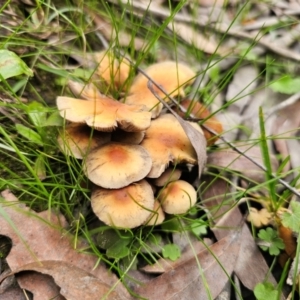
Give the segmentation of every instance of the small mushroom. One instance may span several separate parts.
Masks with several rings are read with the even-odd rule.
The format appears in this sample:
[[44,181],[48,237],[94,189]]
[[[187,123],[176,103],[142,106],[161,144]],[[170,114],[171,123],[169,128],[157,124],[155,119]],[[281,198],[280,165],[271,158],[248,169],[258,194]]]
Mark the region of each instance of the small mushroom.
[[56,98],[57,106],[62,117],[69,121],[77,123],[84,123],[100,131],[112,131],[118,126],[123,130],[131,132],[143,131],[150,126],[151,116],[150,112],[143,111],[141,106],[135,105],[129,105],[119,102],[107,97],[103,96],[96,99],[88,101],[84,100],[61,96]]
[[[164,89],[166,93],[170,96],[184,95],[184,87],[188,84],[192,84],[196,74],[192,69],[184,64],[171,61],[167,61],[154,64],[144,70],[147,75]],[[152,118],[156,118],[160,113],[163,107],[163,106],[147,86],[149,80],[142,74],[138,74],[129,90],[129,94],[126,98],[126,104],[143,104],[152,114]],[[160,97],[164,98],[167,103],[169,98],[165,98],[165,94],[155,86],[153,84],[153,89]]]
[[[148,175],[149,178],[158,178],[164,171],[170,162],[177,163],[184,163],[197,164],[197,158],[196,153],[189,139],[177,119],[172,114],[165,114],[152,121],[150,126],[146,131],[145,137],[141,144],[149,153],[152,159],[152,167],[150,172]],[[200,128],[196,123],[196,126],[200,129]]]
[[182,173],[183,172],[179,169],[171,168],[172,167],[168,168],[159,176],[159,177],[154,180],[154,184],[159,187],[161,187],[172,181],[180,180],[179,179]]
[[142,225],[149,217],[154,208],[154,197],[152,189],[150,185],[145,179],[141,181],[130,185],[120,189],[111,190],[98,187],[93,191],[91,198],[91,205],[94,212],[101,221],[108,225],[123,228],[133,228]]
[[138,145],[119,143],[113,142],[115,143],[110,143],[95,149],[88,154],[84,163],[84,171],[90,180],[97,185],[106,188],[115,189],[124,187],[132,183],[140,180],[147,176],[152,166],[152,161],[148,152],[142,146]]
[[60,148],[62,152],[68,155],[72,156],[78,159],[83,159],[89,152],[98,147],[110,141],[111,137],[110,133],[94,131],[86,125],[82,124],[75,124],[73,123],[66,126],[60,133],[58,139],[58,143]]
[[166,213],[171,214],[181,214],[185,213],[193,206],[194,206],[197,200],[197,195],[196,191],[192,185],[185,181],[181,180],[177,180],[169,183],[168,185],[161,190],[158,196],[158,199],[161,203],[163,209]]
[[158,200],[155,200],[154,205],[153,211],[144,223],[145,225],[150,226],[158,225],[162,223],[165,219],[165,215],[160,203]]
[[[201,103],[197,101],[193,101],[186,99],[182,101],[181,100],[180,105],[187,109],[187,116],[192,115],[197,118],[202,119],[206,119],[207,117],[207,120],[205,120],[204,125],[214,131],[218,134],[222,133],[223,129],[223,127],[221,123],[216,117],[212,116],[210,116],[211,114]],[[209,146],[214,144],[218,139],[218,137],[211,133],[209,131],[202,127],[204,135],[207,141],[207,145]],[[182,112],[181,115],[183,115]]]
[[[124,89],[126,88],[125,84],[129,76],[131,67],[129,62],[123,57],[119,59],[115,57],[112,51],[106,50],[94,53],[93,58],[98,63],[98,67],[94,75],[96,75],[105,81],[106,85],[111,86],[109,85],[114,85],[117,89],[121,88]],[[93,77],[96,78],[96,76]]]

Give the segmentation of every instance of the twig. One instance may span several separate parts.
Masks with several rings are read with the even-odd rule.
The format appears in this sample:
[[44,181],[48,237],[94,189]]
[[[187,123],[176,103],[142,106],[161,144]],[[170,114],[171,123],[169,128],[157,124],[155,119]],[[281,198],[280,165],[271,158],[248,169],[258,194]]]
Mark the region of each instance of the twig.
[[[160,97],[155,92],[152,87],[153,85],[165,94],[169,99],[174,104],[179,107],[182,112],[186,113],[188,111],[184,107],[177,103],[175,99],[168,95],[168,93],[157,83],[148,75],[140,68],[135,65],[128,57],[124,56],[127,61],[149,80],[148,86],[155,96],[173,115],[177,115],[175,111]],[[265,172],[267,172],[267,170],[264,166],[257,162],[255,160],[248,156],[235,146],[235,145],[228,141],[223,137],[219,135],[213,130],[203,124],[201,124],[206,130],[218,137],[232,149],[238,153],[246,158],[258,167]],[[284,186],[294,194],[300,198],[300,193],[296,189],[290,185],[285,181],[272,173],[270,174],[272,178],[277,180]],[[193,116],[189,118],[190,121],[197,122],[204,120],[202,119],[198,119]]]
[[[174,17],[174,21],[178,21],[183,22],[190,24],[197,25],[201,28],[207,29],[208,28],[213,31],[220,34],[224,34],[235,37],[235,38],[244,39],[251,41],[257,37],[245,32],[236,29],[231,27],[226,24],[217,24],[215,23],[211,24],[199,19],[192,20],[189,16],[186,16],[181,13],[177,13]],[[272,52],[289,59],[299,62],[300,60],[300,54],[297,53],[274,43],[258,38],[255,42],[256,45],[259,45]],[[149,12],[154,14],[160,17],[166,18],[170,17],[170,11],[162,7],[149,6],[149,5],[141,3],[137,1],[130,2],[130,7],[145,12]],[[122,3],[125,7],[128,6],[127,0],[118,0],[120,1],[113,0],[109,0],[109,2],[116,4]]]
[[286,108],[286,107],[291,105],[299,101],[300,97],[300,92],[298,92],[282,102],[276,105],[269,109],[266,113],[266,117],[268,117],[270,116],[279,110]]

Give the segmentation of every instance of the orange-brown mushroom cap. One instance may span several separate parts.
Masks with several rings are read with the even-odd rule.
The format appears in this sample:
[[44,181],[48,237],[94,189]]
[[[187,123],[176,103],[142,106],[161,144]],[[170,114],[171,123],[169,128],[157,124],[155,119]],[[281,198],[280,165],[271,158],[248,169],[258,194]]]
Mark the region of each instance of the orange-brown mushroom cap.
[[181,176],[182,172],[180,169],[174,169],[174,167],[169,167],[157,178],[154,181],[155,186],[161,187],[165,185],[170,182],[178,180]]
[[170,183],[160,191],[158,198],[161,203],[163,209],[166,213],[171,214],[181,214],[185,213],[193,206],[194,206],[197,200],[197,195],[196,191],[192,185],[185,181],[181,180],[177,180]]
[[177,119],[172,114],[165,114],[156,119],[151,122],[151,126],[147,129],[145,137],[141,144],[149,153],[152,159],[152,167],[148,177],[153,178],[159,177],[164,171],[170,162],[177,163],[184,163],[197,164],[197,158],[196,153],[189,139]]
[[99,219],[108,225],[123,228],[134,228],[144,223],[150,215],[154,208],[154,195],[151,187],[146,180],[142,180],[142,181],[135,183],[120,189],[111,190],[98,187],[92,192],[91,201],[92,209]]
[[57,106],[60,112],[60,115],[71,122],[80,123],[84,123],[100,131],[111,131],[118,126],[122,129],[130,132],[143,131],[150,126],[151,116],[150,112],[143,111],[141,106],[133,105],[128,105],[103,96],[103,97],[88,101],[67,97],[57,97]]
[[[192,84],[196,74],[192,69],[184,64],[173,61],[165,61],[150,66],[143,71],[156,83],[160,85],[169,96],[184,95],[184,87],[188,84]],[[148,110],[152,112],[152,118],[156,118],[160,113],[163,106],[147,86],[148,80],[143,74],[138,74],[129,90],[129,94],[126,98],[126,103],[131,104],[142,104],[146,106]],[[164,98],[165,94],[155,86],[153,84],[153,89],[160,97]],[[168,102],[168,98],[164,99]]]
[[112,141],[120,142],[124,143],[133,144],[140,144],[143,139],[145,135],[145,133],[144,131],[134,132],[127,132],[117,128],[116,130],[112,132]]
[[95,149],[88,154],[84,163],[84,171],[87,176],[92,182],[101,187],[114,189],[121,188],[146,177],[150,170],[152,165],[152,161],[150,155],[143,147],[139,145],[120,143],[109,143]]
[[165,214],[163,210],[159,201],[157,200],[155,200],[154,205],[154,207],[150,215],[144,223],[145,225],[149,226],[160,225],[165,219]]
[[131,67],[129,62],[123,57],[119,59],[114,55],[112,51],[104,50],[104,51],[93,53],[94,60],[98,63],[98,67],[95,74],[104,80],[107,85],[113,84],[116,88],[121,88],[119,87],[125,88],[125,83],[129,76]]
[[[223,127],[221,123],[216,117],[212,116],[210,116],[211,114],[207,108],[199,102],[197,101],[192,101],[188,99],[186,99],[180,102],[181,107],[182,106],[188,110],[188,114],[200,119],[204,119],[208,118],[205,120],[204,125],[218,134],[222,133],[223,129]],[[207,130],[203,128],[202,127],[204,135],[207,141],[208,146],[213,145],[218,139],[218,137],[211,133]]]
[[85,84],[75,81],[71,80],[68,81],[68,86],[70,90],[76,98],[81,98],[87,100],[94,100],[103,97],[103,96],[97,88],[93,83],[89,83]]
[[58,138],[58,143],[61,150],[64,153],[79,159],[83,159],[89,152],[98,147],[110,141],[111,137],[110,133],[94,131],[89,127],[87,125],[83,124],[72,123],[67,125],[63,130],[62,129]]

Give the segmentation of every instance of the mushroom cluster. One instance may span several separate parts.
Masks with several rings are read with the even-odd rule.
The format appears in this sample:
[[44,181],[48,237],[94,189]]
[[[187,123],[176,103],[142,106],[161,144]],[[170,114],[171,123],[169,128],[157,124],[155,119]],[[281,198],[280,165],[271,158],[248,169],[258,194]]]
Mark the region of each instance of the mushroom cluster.
[[[116,100],[103,95],[91,85],[82,86],[77,83],[72,83],[70,88],[75,95],[84,99],[79,99],[61,96],[57,98],[57,106],[61,116],[66,120],[66,124],[59,136],[58,141],[61,151],[78,159],[82,159],[83,171],[94,186],[91,197],[91,207],[100,220],[108,225],[120,228],[133,228],[143,224],[150,225],[157,225],[162,223],[165,217],[164,212],[168,214],[184,214],[197,202],[197,195],[193,186],[186,181],[180,180],[181,172],[176,166],[183,164],[197,165],[197,156],[189,138],[177,119],[172,114],[162,113],[162,105],[147,87],[148,78],[139,73],[134,80],[125,99]],[[187,84],[191,84],[196,74],[186,65],[171,61],[150,65],[145,72],[170,95],[185,97],[184,88]],[[101,60],[97,74],[105,81],[118,87],[123,86],[127,78],[119,72],[115,72],[116,62],[109,64],[113,55],[108,51],[109,58]],[[129,70],[125,60],[118,62],[118,70]],[[200,126],[196,123],[191,124],[202,133]],[[116,74],[115,82],[107,74]],[[157,89],[158,96],[165,98],[161,91]],[[170,163],[175,167],[168,167]]]

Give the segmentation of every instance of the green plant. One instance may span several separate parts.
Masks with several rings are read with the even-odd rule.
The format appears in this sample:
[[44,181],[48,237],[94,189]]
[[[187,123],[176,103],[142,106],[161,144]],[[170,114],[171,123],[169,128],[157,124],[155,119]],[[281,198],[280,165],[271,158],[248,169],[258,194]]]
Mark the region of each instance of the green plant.
[[267,282],[265,283],[261,283],[256,286],[254,290],[254,293],[257,300],[273,300],[278,298],[279,294],[279,293],[271,283]]
[[265,251],[269,251],[270,255],[275,255],[275,256],[279,254],[281,250],[285,248],[285,246],[281,238],[278,237],[278,233],[273,228],[269,227],[265,229],[262,229],[259,231],[258,236],[262,241],[262,243],[258,243],[261,249]]

